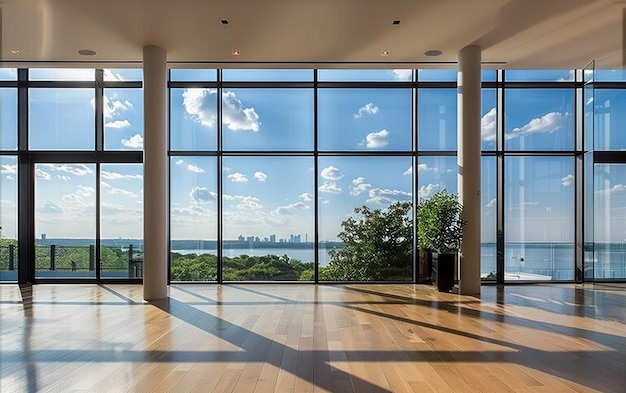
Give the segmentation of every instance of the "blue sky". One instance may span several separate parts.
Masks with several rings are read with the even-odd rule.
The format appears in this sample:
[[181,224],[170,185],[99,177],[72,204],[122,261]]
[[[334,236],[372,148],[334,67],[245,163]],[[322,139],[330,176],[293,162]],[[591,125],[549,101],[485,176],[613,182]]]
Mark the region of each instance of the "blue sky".
[[[411,157],[320,156],[316,172],[312,156],[224,156],[222,165],[223,238],[228,239],[249,236],[288,238],[291,233],[314,238],[314,178],[318,181],[320,240],[335,240],[342,220],[351,215],[354,208],[364,204],[381,209],[396,201],[424,198],[443,188],[456,193],[456,157],[420,157],[414,168]],[[410,152],[412,144],[413,102],[411,89],[326,89],[318,90],[319,151]],[[222,143],[225,151],[312,151],[314,142],[314,91],[306,88],[272,89],[225,89],[222,93]],[[573,186],[574,162],[571,157],[529,158],[507,157],[505,209],[508,241],[573,241]],[[45,233],[50,237],[95,237],[95,165],[36,165],[36,234]],[[573,148],[574,95],[571,90],[511,89],[506,91],[505,146],[513,150],[569,150]],[[94,89],[30,89],[30,108],[31,149],[94,149]],[[215,239],[217,231],[217,159],[213,156],[190,157],[185,155],[171,157],[171,238]],[[101,165],[102,238],[142,237],[142,174],[141,165]],[[171,149],[177,151],[211,151],[217,148],[217,90],[209,88],[182,89],[172,89],[170,118],[172,130]],[[421,89],[417,96],[419,148],[437,151],[456,149],[457,89]],[[142,90],[117,88],[104,90],[105,149],[114,150],[137,150],[143,147],[143,125]],[[595,102],[606,113],[598,125],[611,148],[626,149],[626,139],[616,130],[624,121],[625,94],[600,91]],[[2,224],[5,237],[16,237],[16,160],[10,156],[0,159],[2,179]],[[604,209],[623,216],[626,189],[620,169],[604,172],[595,192]],[[485,157],[482,201],[484,241],[495,241],[495,159]],[[0,94],[0,149],[16,149],[16,95],[14,89],[1,89]],[[413,72],[404,70],[352,71],[320,70],[319,81],[371,80],[378,81],[413,80]],[[312,70],[274,71],[224,70],[224,80],[313,80]],[[496,129],[495,90],[483,90],[481,134],[484,149],[494,149]],[[30,74],[37,80],[93,80],[93,70],[39,70]],[[571,80],[573,74],[568,71],[546,72],[507,72],[507,80]],[[176,80],[217,80],[215,70],[173,71]],[[106,70],[104,80],[141,80],[141,70]],[[455,70],[420,70],[419,80],[455,80]],[[614,228],[602,228],[601,237],[612,240],[624,238],[623,223]],[[0,79],[15,79],[14,70],[1,69]],[[419,179],[415,188],[411,182],[416,171]]]

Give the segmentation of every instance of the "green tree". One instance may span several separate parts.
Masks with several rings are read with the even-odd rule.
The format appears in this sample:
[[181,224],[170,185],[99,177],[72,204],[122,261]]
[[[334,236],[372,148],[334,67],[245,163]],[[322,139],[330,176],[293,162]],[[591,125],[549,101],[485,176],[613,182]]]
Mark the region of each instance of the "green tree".
[[387,210],[372,209],[366,206],[359,207],[354,210],[358,217],[351,217],[341,223],[342,230],[337,236],[345,243],[343,248],[329,250],[330,261],[327,266],[320,269],[320,279],[325,280],[352,281],[369,281],[404,280],[411,279],[412,273],[413,227],[412,218],[409,214],[412,207],[410,202],[397,202],[390,205]]

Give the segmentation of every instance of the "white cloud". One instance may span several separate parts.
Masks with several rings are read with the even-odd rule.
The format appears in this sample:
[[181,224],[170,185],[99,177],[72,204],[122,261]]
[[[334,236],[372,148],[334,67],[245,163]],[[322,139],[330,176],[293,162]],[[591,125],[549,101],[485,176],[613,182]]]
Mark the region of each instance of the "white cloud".
[[298,196],[298,197],[302,199],[304,202],[308,202],[312,201],[313,197],[313,195],[309,193],[303,193]]
[[80,176],[88,175],[93,173],[93,170],[88,166],[84,164],[44,164],[45,167],[52,171],[69,173],[73,175]]
[[366,202],[369,203],[374,203],[382,205],[386,205],[402,200],[410,199],[413,193],[399,190],[384,189],[378,188],[374,188],[369,190],[369,197]]
[[366,148],[381,148],[387,146],[389,142],[388,141],[389,133],[385,128],[382,131],[369,133],[366,137]]
[[187,170],[188,170],[195,173],[201,173],[205,172],[205,170],[193,164],[188,164],[187,166]]
[[257,210],[262,209],[263,206],[259,203],[261,201],[257,198],[252,196],[246,196],[244,197],[238,197],[236,198],[240,199],[240,203],[236,205],[237,208],[241,210]]
[[496,207],[497,200],[495,199],[497,198],[493,198],[484,206],[487,208],[492,208]]
[[185,161],[181,159],[177,159],[175,163],[178,166],[182,165],[184,162]]
[[438,168],[436,167],[430,167],[426,164],[422,163],[423,164],[418,164],[418,173],[434,172],[438,172]]
[[204,187],[193,187],[188,195],[192,198],[192,203],[203,204],[211,202],[215,199],[215,195],[208,188]]
[[352,187],[351,185],[352,190],[350,191],[350,195],[357,196],[365,192],[366,192],[372,188],[371,184],[369,184],[365,183],[365,178],[363,177],[359,177],[352,180]]
[[5,174],[17,174],[17,165],[5,164],[4,164],[0,166],[0,173]]
[[104,69],[103,73],[104,79],[104,80],[109,81],[124,81],[124,79],[122,75],[118,73],[114,73],[113,70],[109,69]]
[[[105,119],[110,119],[114,117],[119,116],[121,112],[126,111],[133,107],[132,103],[127,100],[119,100],[115,94],[110,97],[105,94],[103,97],[103,113]],[[95,101],[92,100],[92,105],[95,106]]]
[[71,177],[70,176],[62,175],[57,175],[57,178],[63,181],[70,181],[71,179]]
[[[217,90],[206,88],[204,89],[186,89],[183,93],[183,104],[187,113],[191,115],[194,120],[206,127],[214,127],[217,120]],[[227,125],[227,128],[234,131],[241,130],[250,130],[256,132],[259,130],[260,123],[258,115],[253,108],[244,108],[242,102],[237,98],[235,93],[231,91],[222,92],[222,122]]]
[[309,206],[301,202],[297,202],[286,206],[281,206],[271,212],[272,215],[292,215],[298,210],[309,209]]
[[117,120],[110,122],[106,123],[105,126],[107,128],[114,128],[116,129],[130,127],[131,125],[131,123],[127,120],[123,119],[125,120]]
[[140,149],[143,148],[143,138],[140,134],[135,134],[135,135],[131,137],[128,139],[122,139],[121,142],[122,145],[128,148],[136,149]]
[[410,81],[412,77],[412,70],[410,69],[394,69],[392,71],[394,79],[399,80],[406,81]]
[[[172,208],[172,216],[185,216],[189,217],[194,216],[202,216],[206,217],[210,215],[211,210],[203,207],[199,205],[193,205],[186,207],[176,207]],[[187,220],[182,222],[187,223]]]
[[243,108],[242,102],[237,98],[234,92],[229,91],[222,94],[222,122],[227,125],[228,129],[235,131],[240,130],[250,130],[256,132],[258,131],[260,126],[259,115],[255,112],[254,108]]
[[402,174],[405,175],[412,175],[413,173],[413,167],[411,166]]
[[597,192],[600,194],[608,195],[626,193],[626,185],[622,184],[617,184],[612,187],[608,189],[600,190]]
[[572,174],[568,174],[568,175],[562,178],[561,181],[563,186],[566,187],[571,186],[574,182],[574,177]]
[[239,183],[243,183],[248,182],[248,181],[247,177],[243,174],[238,172],[235,173],[227,176],[233,182]]
[[331,166],[322,169],[321,173],[321,177],[326,180],[335,181],[340,180],[344,176],[340,171],[339,169],[331,165]]
[[44,180],[49,180],[51,179],[51,175],[47,172],[39,168],[36,168],[35,174],[36,178]]
[[124,189],[112,187],[111,186],[108,190],[109,194],[120,195],[124,195],[124,196],[129,198],[136,199],[137,195],[134,193],[130,191]]
[[37,209],[39,213],[54,214],[60,214],[64,212],[63,208],[57,204],[51,201],[45,201],[44,206]]
[[537,133],[551,133],[556,131],[563,127],[565,121],[569,116],[569,114],[563,114],[559,112],[550,112],[540,118],[535,118],[525,125],[521,127],[513,129],[511,132],[506,134],[505,137],[508,140],[521,136],[529,135]]
[[358,109],[357,113],[353,115],[355,119],[357,119],[363,117],[363,115],[367,114],[371,114],[372,115],[378,113],[379,109],[379,108],[372,103],[368,103]]
[[326,180],[319,188],[319,191],[325,193],[340,194],[343,190],[339,187],[338,187],[335,181]]
[[143,176],[139,174],[135,175],[121,174],[122,173],[112,172],[102,170],[101,173],[101,177],[108,180],[113,180],[134,179],[143,179]]
[[258,171],[254,173],[254,177],[260,182],[265,182],[267,179],[267,174],[261,171]]
[[496,138],[497,128],[497,111],[495,107],[494,107],[481,118],[481,139],[484,141],[495,142]]
[[428,184],[428,185],[420,187],[418,191],[418,199],[425,199],[429,197],[441,189],[441,186],[438,184]]

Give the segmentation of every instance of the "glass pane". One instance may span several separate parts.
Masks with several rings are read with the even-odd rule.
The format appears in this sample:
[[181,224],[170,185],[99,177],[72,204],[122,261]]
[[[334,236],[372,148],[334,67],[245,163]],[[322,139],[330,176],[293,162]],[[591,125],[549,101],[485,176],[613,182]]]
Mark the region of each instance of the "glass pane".
[[31,149],[70,150],[93,150],[95,146],[95,138],[94,89],[59,89],[53,88],[37,89],[29,89],[29,145]]
[[419,149],[423,151],[454,151],[457,147],[457,89],[418,89],[418,137]]
[[103,72],[104,73],[103,77],[104,81],[143,81],[143,69],[104,69]]
[[46,81],[95,81],[95,69],[71,69],[53,68],[49,69],[43,68],[31,68],[29,71],[29,79],[33,81],[37,81],[41,80]]
[[180,156],[171,158],[170,165],[170,223],[171,281],[217,281],[217,227],[218,223],[217,210],[217,157],[206,157]]
[[217,69],[170,69],[170,75],[171,81],[196,81],[200,82],[204,81],[213,82],[217,81]]
[[595,69],[593,80],[598,81],[608,81],[612,82],[617,81],[617,82],[622,81],[626,81],[626,70],[618,69]]
[[313,81],[313,70],[309,69],[238,69],[224,69],[222,72],[222,81],[248,81],[252,82],[261,81]]
[[13,88],[0,88],[0,149],[5,150],[17,150],[17,89]]
[[[585,280],[592,281],[594,277],[594,262],[595,258],[594,251],[594,230],[595,189],[594,190],[596,181],[590,181],[586,180],[583,185],[584,199],[584,214],[583,218],[584,222],[584,263],[583,267]],[[584,158],[584,179],[594,179],[594,171],[593,152],[586,152]],[[590,206],[594,206],[593,210]]]
[[17,281],[18,258],[17,239],[17,227],[18,223],[17,214],[17,157],[0,157],[0,261],[0,281]]
[[314,264],[314,194],[313,157],[223,157],[223,209],[223,280],[228,281],[306,281],[313,280]]
[[318,81],[335,81],[339,82],[348,81],[366,81],[373,82],[396,81],[412,81],[412,70],[401,69],[387,70],[358,70],[340,69],[332,70],[318,70]]
[[13,68],[0,68],[0,80],[7,81],[13,81],[17,80],[17,69]]
[[505,233],[505,280],[574,280],[574,190],[574,159],[570,157],[506,157],[505,162]]
[[418,81],[424,81],[447,82],[456,82],[458,77],[458,69],[419,69],[418,72]]
[[143,278],[143,168],[142,164],[101,164],[100,184],[101,256],[101,278]]
[[108,150],[143,150],[143,115],[143,89],[130,89],[116,88],[114,89],[104,89],[103,105],[104,123],[104,147]]
[[495,70],[487,70],[483,69],[482,72],[482,81],[488,82],[492,82],[496,81],[497,75],[497,71]]
[[318,178],[319,206],[319,245],[320,281],[411,281],[413,273],[413,212],[411,208],[412,192],[412,157],[320,157]]
[[482,89],[481,104],[481,130],[482,150],[490,150],[492,151],[496,149],[497,125],[497,120],[496,89]]
[[171,150],[192,150],[196,151],[211,150],[216,150],[217,146],[217,89],[207,88],[190,88],[188,89],[170,89],[171,98],[170,105],[170,146]]
[[412,134],[413,102],[411,89],[318,89],[318,105],[319,149],[329,151],[353,151],[357,150],[378,151],[412,151]]
[[505,81],[574,81],[575,74],[573,70],[505,70]]
[[95,164],[35,164],[35,278],[95,278],[95,231],[96,227],[95,192]]
[[313,150],[313,106],[313,89],[234,89],[223,91],[222,96],[222,134],[224,150],[268,151],[287,150]]
[[496,280],[496,254],[497,218],[497,209],[496,158],[492,156],[490,157],[482,157],[481,166],[481,223],[480,227],[481,231],[481,278],[484,280]]
[[596,164],[594,170],[594,270],[593,274],[596,279],[626,279],[626,164]]
[[450,193],[457,193],[457,156],[420,156],[418,159],[418,172],[417,176],[418,182],[418,200],[426,199],[442,189],[446,189]]
[[[584,86],[584,119],[583,121],[584,151],[590,151],[594,149],[594,131],[595,117],[594,112],[595,102],[594,104],[595,96],[595,90],[593,81],[587,81]],[[611,135],[609,133],[609,139]],[[600,120],[599,116],[598,120]]]
[[505,150],[574,150],[574,89],[507,89],[505,93]]
[[626,150],[626,132],[624,132],[626,125],[626,90],[602,89],[594,89],[595,116],[594,133],[595,134],[594,143],[596,150]]

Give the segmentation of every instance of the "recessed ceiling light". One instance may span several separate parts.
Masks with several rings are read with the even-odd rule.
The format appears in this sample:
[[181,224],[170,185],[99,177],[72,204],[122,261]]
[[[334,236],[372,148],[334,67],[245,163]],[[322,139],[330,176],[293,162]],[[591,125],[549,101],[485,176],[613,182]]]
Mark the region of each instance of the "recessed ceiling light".
[[398,25],[400,24],[400,20],[395,20],[391,23],[394,25]]
[[444,52],[441,50],[429,50],[424,53],[427,56],[432,57],[439,56]]
[[10,54],[18,56],[24,53],[24,50],[22,49],[15,48],[13,49],[9,49],[9,52]]
[[223,25],[229,25],[229,20],[225,19],[220,19],[220,23]]
[[382,53],[381,51],[381,56],[387,56],[389,55],[389,51],[383,51]]
[[237,56],[239,56],[241,52],[238,50],[233,50],[232,53],[232,55]]
[[94,56],[96,55],[96,51],[95,50],[87,49],[82,49],[78,51],[79,54],[83,56]]

